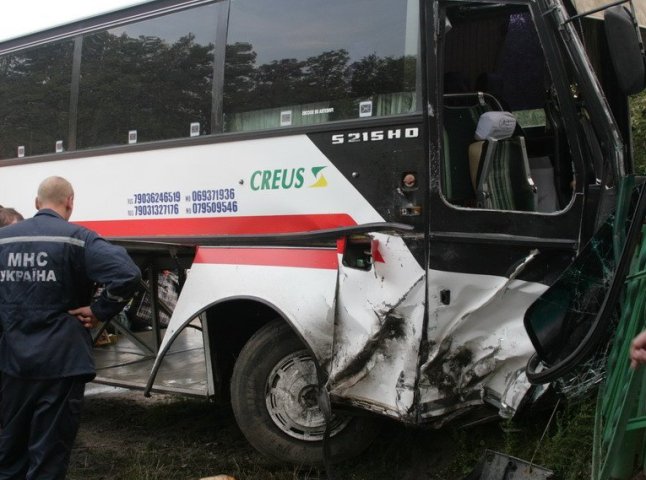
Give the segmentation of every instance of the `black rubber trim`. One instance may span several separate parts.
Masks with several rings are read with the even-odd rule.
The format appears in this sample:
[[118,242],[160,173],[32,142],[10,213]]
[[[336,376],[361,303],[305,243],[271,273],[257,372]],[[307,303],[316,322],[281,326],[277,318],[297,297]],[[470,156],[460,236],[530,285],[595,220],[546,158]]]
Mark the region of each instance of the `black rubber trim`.
[[351,226],[302,232],[274,234],[248,235],[219,235],[184,237],[164,237],[162,241],[153,242],[139,237],[122,237],[110,239],[113,243],[119,244],[130,250],[143,250],[168,251],[171,247],[202,246],[249,245],[253,246],[306,244],[318,241],[334,241],[345,236],[362,234],[374,232],[390,232],[405,233],[415,231],[415,226],[396,222],[377,222]]
[[429,237],[431,241],[449,241],[455,243],[470,243],[500,245],[523,246],[547,249],[560,249],[577,251],[578,246],[578,242],[570,239],[548,238],[544,238],[529,236],[520,236],[504,234],[488,233],[440,232],[442,233],[430,233]]
[[419,123],[423,120],[420,112],[374,118],[358,119],[347,119],[314,125],[278,128],[243,132],[216,132],[206,135],[152,141],[133,144],[124,144],[108,146],[99,146],[86,149],[69,150],[61,153],[49,153],[30,156],[9,158],[0,160],[0,167],[73,159],[81,159],[105,155],[122,154],[137,152],[160,150],[200,145],[207,145],[230,142],[323,133],[331,133],[344,132],[348,130],[367,130],[371,128],[415,124]]

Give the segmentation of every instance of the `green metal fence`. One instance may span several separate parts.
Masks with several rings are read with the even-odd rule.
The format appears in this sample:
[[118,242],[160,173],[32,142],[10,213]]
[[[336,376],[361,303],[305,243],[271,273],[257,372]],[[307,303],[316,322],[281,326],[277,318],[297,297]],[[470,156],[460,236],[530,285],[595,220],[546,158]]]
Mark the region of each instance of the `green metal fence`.
[[595,424],[592,466],[592,480],[630,480],[637,471],[644,470],[646,455],[646,366],[641,366],[635,370],[631,369],[628,354],[631,342],[634,336],[646,328],[646,226],[642,226],[640,243],[635,250],[628,275],[626,279],[621,306],[620,318],[612,348],[609,354],[606,380],[599,392]]

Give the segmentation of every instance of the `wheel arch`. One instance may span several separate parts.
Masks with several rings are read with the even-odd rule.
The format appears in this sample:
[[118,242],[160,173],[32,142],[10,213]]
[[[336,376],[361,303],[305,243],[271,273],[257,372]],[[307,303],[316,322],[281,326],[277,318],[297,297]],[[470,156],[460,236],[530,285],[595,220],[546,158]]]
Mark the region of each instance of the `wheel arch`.
[[271,321],[278,319],[287,324],[318,363],[313,347],[292,319],[273,303],[261,298],[249,296],[243,296],[224,299],[213,304],[204,311],[206,315],[209,350],[210,355],[206,360],[210,362],[212,368],[216,399],[223,400],[229,398],[229,384],[236,360],[241,350],[248,341],[258,330]]
[[[251,296],[235,296],[221,299],[196,312],[183,322],[182,326],[172,333],[172,337],[159,352],[148,381],[145,391],[147,397],[152,389],[157,372],[174,341],[190,322],[202,314],[206,315],[208,337],[203,340],[209,344],[205,351],[205,360],[210,363],[214,388],[215,400],[222,401],[228,398],[229,384],[237,356],[250,338],[262,327],[273,320],[279,319],[287,324],[311,355],[315,362],[320,367],[321,359],[316,354],[317,348],[311,343],[312,339],[305,336],[301,328],[297,328],[297,322],[275,304],[263,298]],[[244,323],[239,322],[242,315]]]
[[[195,263],[192,267],[177,302],[147,383],[144,394],[149,395],[162,362],[174,341],[189,323],[200,316],[206,317],[207,334],[205,338],[209,360],[208,368],[212,367],[214,385],[220,387],[226,383],[228,364],[232,362],[246,340],[270,320],[279,318],[287,323],[318,363],[323,364],[331,358],[337,287],[337,270],[330,268],[280,267],[270,265],[250,265]],[[223,369],[219,370],[218,360],[224,360]],[[234,340],[228,346],[230,334]],[[214,332],[207,332],[210,327]]]

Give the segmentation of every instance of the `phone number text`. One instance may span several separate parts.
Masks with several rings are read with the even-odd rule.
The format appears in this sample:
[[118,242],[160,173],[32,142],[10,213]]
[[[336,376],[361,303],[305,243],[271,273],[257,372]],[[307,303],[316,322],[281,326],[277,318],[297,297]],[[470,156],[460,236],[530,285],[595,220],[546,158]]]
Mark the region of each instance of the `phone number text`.
[[135,205],[131,211],[134,216],[143,216],[166,215],[176,215],[180,213],[180,209],[179,204],[175,203],[176,204],[166,204],[144,205]]
[[149,204],[172,203],[180,202],[181,198],[181,195],[179,191],[175,191],[173,192],[157,192],[135,193],[133,196],[134,204]]
[[225,188],[223,189],[209,189],[195,190],[191,192],[190,200],[194,202],[207,202],[227,200],[235,200],[235,188]]
[[219,213],[234,213],[238,211],[238,206],[237,201],[219,201],[215,202],[194,202],[191,207],[191,213],[196,214]]

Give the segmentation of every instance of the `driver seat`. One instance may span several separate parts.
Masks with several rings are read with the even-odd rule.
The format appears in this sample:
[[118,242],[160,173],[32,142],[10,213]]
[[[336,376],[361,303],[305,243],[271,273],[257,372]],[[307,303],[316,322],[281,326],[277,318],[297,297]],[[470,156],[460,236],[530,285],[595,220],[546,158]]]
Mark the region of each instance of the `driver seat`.
[[479,208],[499,210],[526,211],[536,211],[537,199],[537,189],[531,176],[524,136],[516,134],[517,126],[516,118],[509,112],[492,112],[483,113],[480,117],[476,128],[475,141],[469,147],[469,167],[472,184],[476,193],[476,203]]

